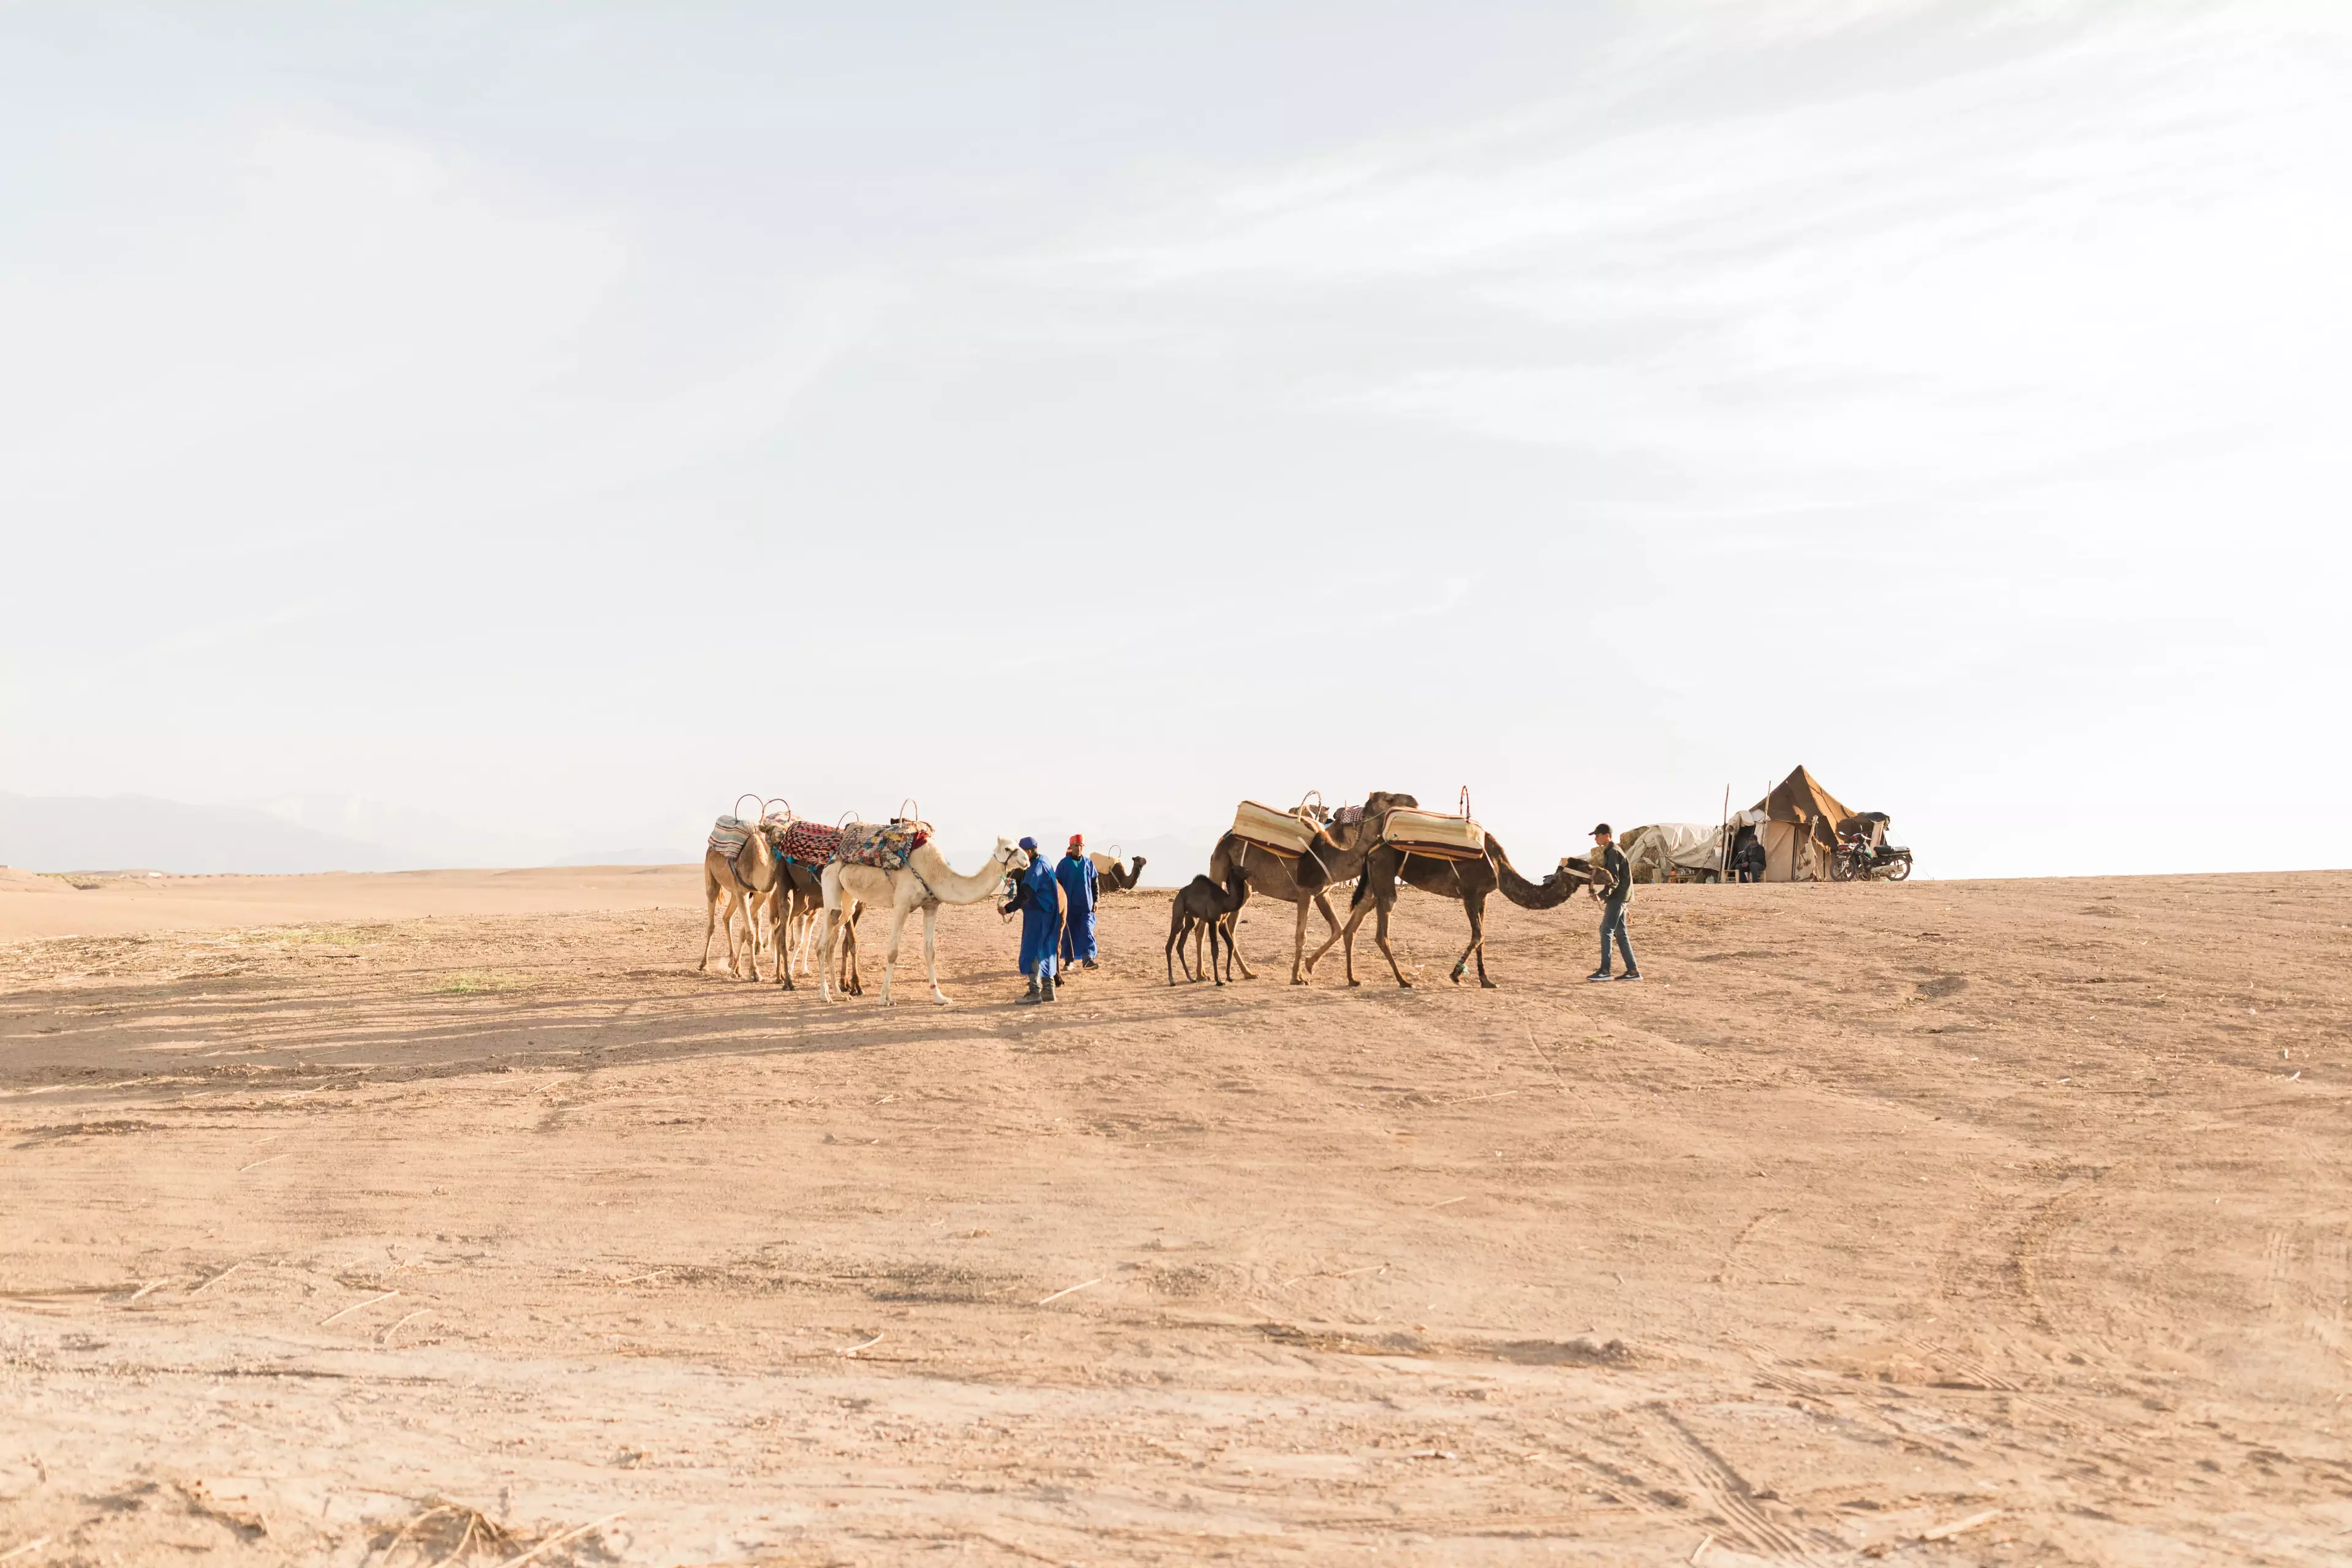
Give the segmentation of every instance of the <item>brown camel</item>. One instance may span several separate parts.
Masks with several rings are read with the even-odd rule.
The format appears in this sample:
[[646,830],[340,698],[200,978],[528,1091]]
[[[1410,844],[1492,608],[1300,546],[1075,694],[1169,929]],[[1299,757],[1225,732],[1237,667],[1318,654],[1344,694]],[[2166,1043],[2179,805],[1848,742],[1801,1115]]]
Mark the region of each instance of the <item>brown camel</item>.
[[[785,990],[796,989],[792,978],[793,968],[812,969],[811,954],[823,914],[822,868],[793,858],[782,861],[783,875],[769,904],[769,923],[772,946],[779,955],[776,983]],[[865,905],[852,900],[835,985],[851,994],[864,994],[857,967],[856,924]]]
[[[1199,875],[1172,900],[1170,934],[1163,950],[1170,986],[1174,985],[1175,965],[1184,963],[1183,944],[1188,936],[1195,938],[1196,962],[1184,965],[1188,981],[1195,982],[1205,973],[1222,986],[1231,976],[1232,935],[1224,927],[1225,919],[1238,910],[1246,896],[1246,887],[1236,867],[1223,889],[1204,875]],[[1227,955],[1225,978],[1216,978],[1217,948],[1222,936]],[[1204,936],[1207,947],[1207,966],[1203,973],[1198,962],[1198,948]]]
[[[1589,866],[1582,860],[1563,858],[1555,871],[1539,883],[1529,881],[1515,870],[1501,843],[1487,834],[1483,858],[1452,859],[1409,852],[1390,845],[1378,846],[1366,858],[1345,929],[1335,940],[1343,942],[1348,985],[1360,985],[1352,968],[1352,937],[1367,913],[1378,910],[1374,942],[1390,963],[1400,987],[1410,988],[1388,941],[1389,916],[1397,896],[1399,881],[1464,903],[1470,928],[1470,942],[1449,976],[1458,985],[1475,957],[1481,986],[1495,989],[1483,966],[1484,905],[1489,894],[1499,889],[1512,903],[1529,909],[1555,908],[1591,879]],[[1328,941],[1317,958],[1332,944]]]
[[[1309,910],[1319,910],[1336,940],[1341,926],[1328,900],[1328,889],[1360,875],[1367,854],[1380,844],[1381,822],[1391,808],[1418,806],[1414,797],[1401,793],[1374,792],[1367,797],[1360,819],[1336,826],[1326,822],[1305,856],[1286,857],[1227,833],[1213,850],[1208,874],[1213,883],[1226,886],[1237,869],[1245,884],[1244,897],[1253,890],[1271,900],[1295,904],[1297,911],[1291,984],[1304,984],[1311,965],[1305,958],[1304,943]],[[1231,941],[1238,920],[1238,909],[1224,921],[1227,942],[1244,979],[1256,977]]]
[[1137,886],[1147,858],[1140,855],[1134,857],[1130,867],[1121,867],[1116,856],[1093,854],[1088,857],[1095,865],[1097,874],[1097,894],[1133,889]]
[[759,978],[757,964],[758,945],[753,910],[761,906],[778,885],[780,871],[774,847],[763,827],[749,832],[735,855],[731,858],[707,845],[703,868],[706,905],[706,944],[698,972],[707,971],[713,934],[719,922],[721,906],[725,906],[729,973],[735,978],[742,978],[736,958],[735,916],[740,910],[747,935],[748,959],[753,981]]

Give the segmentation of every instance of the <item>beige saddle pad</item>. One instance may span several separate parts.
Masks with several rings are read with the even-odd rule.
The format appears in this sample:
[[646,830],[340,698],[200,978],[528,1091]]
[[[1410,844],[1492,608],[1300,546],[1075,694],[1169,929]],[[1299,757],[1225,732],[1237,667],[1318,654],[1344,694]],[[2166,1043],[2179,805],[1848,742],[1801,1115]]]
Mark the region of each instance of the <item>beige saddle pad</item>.
[[1317,837],[1317,826],[1301,813],[1283,810],[1246,799],[1239,805],[1232,830],[1233,836],[1286,856],[1296,857],[1304,853]]
[[1416,854],[1463,859],[1484,858],[1486,837],[1480,826],[1471,818],[1399,807],[1386,814],[1382,831],[1383,842]]

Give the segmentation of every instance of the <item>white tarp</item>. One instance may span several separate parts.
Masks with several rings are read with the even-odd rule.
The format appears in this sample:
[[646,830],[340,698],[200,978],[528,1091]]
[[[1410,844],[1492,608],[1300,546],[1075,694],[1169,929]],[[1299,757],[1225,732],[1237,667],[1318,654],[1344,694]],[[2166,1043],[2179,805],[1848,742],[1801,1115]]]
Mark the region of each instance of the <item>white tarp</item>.
[[1629,830],[1619,846],[1626,855],[1632,877],[1636,881],[1664,880],[1671,868],[1690,872],[1712,872],[1720,868],[1720,829],[1715,825],[1682,823],[1649,824]]

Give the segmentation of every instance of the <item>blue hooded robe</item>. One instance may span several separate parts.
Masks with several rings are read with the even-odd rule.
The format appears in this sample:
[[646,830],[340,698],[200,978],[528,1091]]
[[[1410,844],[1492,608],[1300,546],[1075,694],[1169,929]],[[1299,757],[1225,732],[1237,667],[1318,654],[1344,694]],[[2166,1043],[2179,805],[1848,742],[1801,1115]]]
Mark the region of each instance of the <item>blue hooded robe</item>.
[[1057,973],[1056,957],[1061,928],[1061,914],[1057,888],[1053,869],[1041,855],[1035,855],[1019,879],[1012,908],[1020,910],[1023,919],[1019,972],[1024,975]]
[[1098,874],[1090,858],[1081,853],[1067,854],[1055,867],[1055,877],[1064,895],[1065,921],[1061,940],[1061,963],[1093,962],[1097,956],[1095,909]]

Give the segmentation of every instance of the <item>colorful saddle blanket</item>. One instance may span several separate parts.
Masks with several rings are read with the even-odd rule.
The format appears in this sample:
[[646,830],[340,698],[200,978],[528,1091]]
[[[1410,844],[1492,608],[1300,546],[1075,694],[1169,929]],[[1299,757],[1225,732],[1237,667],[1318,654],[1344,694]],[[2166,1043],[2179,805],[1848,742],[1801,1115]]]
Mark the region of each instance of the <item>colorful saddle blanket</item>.
[[929,833],[922,825],[903,818],[881,825],[852,823],[840,829],[840,842],[835,858],[845,863],[894,870],[904,868],[912,853],[929,840]]
[[718,817],[707,842],[707,848],[719,853],[730,861],[740,854],[745,842],[754,830],[753,825],[730,815]]
[[835,858],[843,837],[842,830],[805,820],[795,820],[786,829],[782,841],[782,852],[784,858],[805,864],[822,867]]

